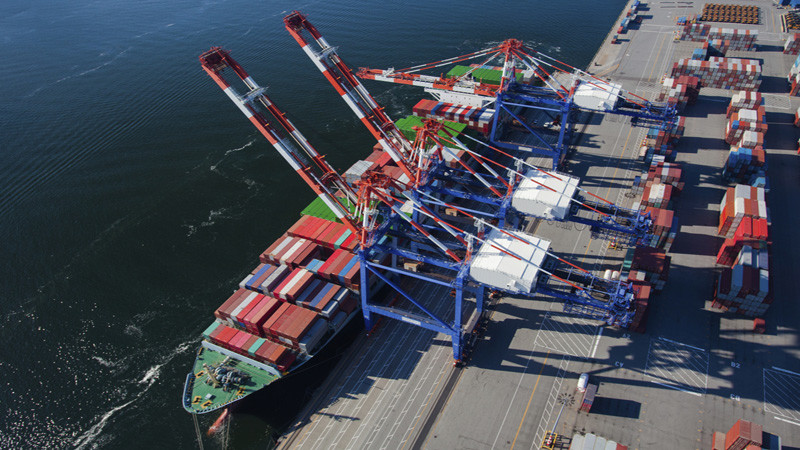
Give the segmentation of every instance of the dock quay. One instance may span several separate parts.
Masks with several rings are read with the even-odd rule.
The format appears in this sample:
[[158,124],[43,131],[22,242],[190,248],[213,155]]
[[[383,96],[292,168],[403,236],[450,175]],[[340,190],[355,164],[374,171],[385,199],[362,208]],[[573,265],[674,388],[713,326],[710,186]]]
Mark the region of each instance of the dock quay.
[[[493,301],[467,362],[455,367],[448,337],[396,321],[383,320],[369,336],[359,336],[278,443],[280,449],[346,448],[351,449],[540,448],[548,432],[560,435],[556,448],[568,448],[573,434],[593,433],[633,449],[710,449],[715,432],[725,432],[740,418],[762,425],[764,430],[781,437],[784,448],[800,448],[800,276],[800,241],[792,224],[799,217],[800,161],[797,142],[800,132],[793,124],[800,97],[790,96],[786,78],[796,57],[784,53],[783,9],[770,0],[716,1],[725,4],[745,4],[761,8],[759,24],[711,23],[715,26],[759,31],[756,51],[730,50],[725,56],[761,60],[761,87],[769,129],[764,141],[768,163],[772,290],[775,299],[765,315],[766,332],[753,333],[753,320],[710,307],[717,270],[715,257],[723,239],[717,236],[720,202],[729,184],[720,176],[730,145],[725,143],[726,108],[734,91],[703,86],[696,102],[679,113],[685,117],[685,132],[675,147],[676,161],[682,165],[685,185],[674,208],[681,227],[670,250],[671,268],[664,290],[651,297],[645,332],[636,333],[563,312],[560,301],[544,297],[529,299],[506,297]],[[690,58],[701,43],[674,39],[678,17],[701,13],[703,1],[652,1],[640,6],[641,23],[616,33],[633,1],[629,2],[586,70],[650,101],[661,92],[662,78],[680,58]],[[639,200],[630,192],[635,178],[648,169],[639,152],[647,127],[636,126],[625,116],[581,113],[564,173],[580,178],[582,186],[629,209]],[[568,222],[536,220],[526,225],[529,231],[552,242],[552,250],[599,275],[608,269],[620,270],[626,251],[610,247],[607,240],[593,238],[589,227]],[[446,288],[411,284],[405,286],[412,293],[435,301],[443,316],[453,306]],[[576,382],[583,372],[599,387],[590,413],[580,412]]]

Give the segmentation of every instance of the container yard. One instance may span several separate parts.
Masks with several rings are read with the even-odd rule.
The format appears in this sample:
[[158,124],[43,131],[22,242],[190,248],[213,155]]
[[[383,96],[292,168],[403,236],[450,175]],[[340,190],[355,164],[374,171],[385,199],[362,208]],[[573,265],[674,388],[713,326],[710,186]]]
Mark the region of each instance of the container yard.
[[[368,334],[357,339],[277,444],[282,448],[722,448],[780,448],[800,445],[800,363],[797,265],[791,255],[800,250],[792,237],[798,165],[793,44],[780,25],[785,10],[767,1],[715,4],[630,1],[585,71],[552,70],[560,63],[514,40],[455,59],[460,63],[439,77],[420,74],[418,68],[442,67],[442,61],[407,69],[350,69],[304,16],[294,12],[284,19],[289,33],[379,142],[341,175],[331,169],[245,71],[219,48],[200,56],[208,73],[319,196],[292,227],[261,254],[260,263],[217,311],[202,346],[279,377],[294,365],[308,361],[320,345],[355,315],[363,315]],[[420,99],[408,116],[390,121],[366,90],[378,80],[434,93],[435,99]],[[250,104],[256,98],[305,152],[303,158]],[[232,68],[250,91],[240,97],[220,75],[222,66]],[[195,364],[195,379],[227,384],[204,366],[202,349]],[[185,395],[184,408],[211,410],[225,405]],[[464,64],[474,56],[505,55],[506,64]],[[388,226],[370,218],[379,203],[387,205]],[[235,377],[248,375],[252,368],[238,372],[225,360],[221,366]],[[415,162],[427,158],[438,160],[436,167]],[[725,29],[705,22],[726,22]]]

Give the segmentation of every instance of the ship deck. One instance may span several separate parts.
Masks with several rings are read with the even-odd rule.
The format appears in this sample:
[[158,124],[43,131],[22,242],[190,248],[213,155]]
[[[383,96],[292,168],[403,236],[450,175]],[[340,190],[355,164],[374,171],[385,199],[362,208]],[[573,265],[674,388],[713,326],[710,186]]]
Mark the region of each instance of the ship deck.
[[[574,432],[592,432],[636,449],[710,448],[714,431],[726,431],[740,417],[762,424],[765,431],[782,436],[784,446],[800,448],[800,315],[797,255],[800,249],[793,225],[800,183],[800,157],[796,155],[798,131],[791,124],[800,99],[788,97],[785,76],[795,57],[782,54],[781,12],[771,1],[747,1],[762,8],[760,25],[713,24],[717,26],[759,29],[758,52],[729,52],[728,56],[762,59],[764,68],[762,87],[769,125],[766,140],[771,188],[767,199],[771,215],[772,265],[775,300],[766,315],[767,331],[762,335],[751,333],[752,321],[710,309],[716,250],[722,241],[714,233],[724,186],[719,175],[728,148],[722,140],[727,103],[733,91],[703,88],[697,104],[686,109],[686,130],[676,149],[687,186],[674,206],[682,227],[671,250],[672,266],[666,288],[651,301],[646,334],[636,334],[601,326],[597,322],[564,314],[558,301],[546,298],[527,299],[503,298],[492,308],[490,321],[465,368],[454,367],[447,337],[394,321],[384,321],[371,337],[359,337],[278,444],[282,448],[312,449],[317,448],[538,448],[546,431],[552,430],[563,399],[569,402],[579,375],[586,372],[599,387],[591,414],[577,412],[579,397],[566,407],[555,431],[563,436],[562,449]],[[621,35],[622,44],[610,45],[611,32],[588,67],[589,72],[611,79],[638,95],[652,99],[658,94],[661,77],[676,59],[689,56],[698,43],[672,41],[676,17],[700,12],[703,1],[648,1],[641,26]],[[626,195],[634,177],[647,167],[637,156],[645,128],[632,127],[627,117],[595,114],[576,129],[577,142],[566,172],[581,179],[582,187],[629,208],[636,199]],[[623,252],[608,248],[607,241],[590,238],[590,231],[581,225],[535,221],[528,226],[536,235],[552,241],[552,251],[597,273],[622,265]],[[431,298],[442,298],[441,313],[450,308],[446,291],[433,289],[424,293]]]
[[[192,383],[192,391],[189,406],[194,413],[204,414],[220,408],[236,400],[253,393],[279,379],[279,377],[271,373],[242,361],[230,358],[223,354],[208,348],[200,346],[193,368],[194,379]],[[235,390],[226,391],[219,387],[206,383],[207,376],[204,364],[214,367],[224,363],[231,366],[235,369],[250,376],[249,382],[241,383]]]

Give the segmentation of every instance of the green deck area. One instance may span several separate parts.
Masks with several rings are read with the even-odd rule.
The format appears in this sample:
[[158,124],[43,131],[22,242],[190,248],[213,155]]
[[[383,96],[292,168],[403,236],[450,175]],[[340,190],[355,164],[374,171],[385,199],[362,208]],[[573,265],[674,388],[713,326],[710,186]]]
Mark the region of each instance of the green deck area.
[[[416,135],[415,127],[422,128],[424,125],[422,118],[414,115],[410,115],[396,121],[396,126],[410,142],[414,142]],[[465,124],[447,121],[443,121],[444,125],[448,128],[450,133],[457,136],[465,131],[467,125]],[[443,140],[444,145],[455,148],[456,146],[448,142],[451,138],[442,130],[437,133]]]
[[[481,68],[473,68],[468,66],[456,65],[444,76],[448,78],[457,78],[462,76],[471,70],[473,78],[481,83],[499,86],[502,79],[502,71],[493,69]],[[522,81],[522,73],[517,71],[516,75],[517,81]]]
[[[193,375],[190,374],[185,387],[184,398],[184,408],[189,412],[195,414],[204,414],[218,409],[255,392],[281,378],[262,369],[238,360],[230,358],[219,352],[200,346],[193,368]],[[223,363],[250,376],[248,381],[227,392],[220,387],[216,387],[212,384],[206,384],[207,375],[203,364],[215,367]]]

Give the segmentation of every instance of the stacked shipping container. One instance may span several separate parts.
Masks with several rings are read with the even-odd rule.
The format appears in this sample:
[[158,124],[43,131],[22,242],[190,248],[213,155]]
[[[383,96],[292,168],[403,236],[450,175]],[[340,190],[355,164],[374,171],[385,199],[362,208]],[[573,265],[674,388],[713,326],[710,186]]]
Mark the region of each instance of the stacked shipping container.
[[[298,359],[311,355],[330,332],[339,330],[350,316],[357,311],[359,304],[353,293],[360,289],[360,264],[355,251],[359,241],[342,223],[304,214],[289,230],[266,249],[260,256],[260,264],[240,282],[239,287],[215,312],[216,321],[203,333],[206,340],[221,347],[262,363],[269,364],[283,373]],[[389,161],[382,152],[374,152],[369,159],[370,163],[386,167]]]
[[672,66],[671,77],[677,77],[684,75],[700,77],[701,86],[726,89],[759,89],[761,82],[761,66],[759,60],[717,57],[712,57],[707,61],[702,61],[690,59],[681,59]]
[[790,86],[790,95],[796,96],[800,94],[800,55],[798,55],[790,69],[787,78],[787,80]]
[[423,118],[440,119],[464,124],[475,130],[485,134],[489,133],[494,113],[494,109],[471,107],[423,99],[418,102],[412,109],[414,115]]
[[744,185],[737,185],[734,187],[728,188],[722,199],[720,206],[720,218],[718,228],[718,235],[728,238],[733,237],[737,229],[743,218],[748,217],[752,219],[766,219],[768,222],[768,211],[765,196],[765,190],[761,188]]
[[695,103],[699,94],[700,84],[700,78],[686,75],[675,78],[665,78],[662,84],[663,87],[657,101],[663,101],[675,107],[680,111],[687,106]]
[[717,255],[717,263],[725,267],[717,278],[712,306],[751,317],[758,317],[764,314],[772,302],[769,285],[768,244],[768,212],[763,188],[744,185],[737,185],[727,190],[720,207],[721,214],[718,233],[726,238]]
[[784,45],[783,53],[787,54],[796,55],[800,54],[800,33],[791,33],[787,38]]
[[730,28],[713,27],[707,24],[686,24],[682,26],[678,26],[678,29],[675,33],[675,40],[704,41],[718,39],[730,41],[730,50],[755,50],[756,42],[758,35],[758,30],[750,30]]

